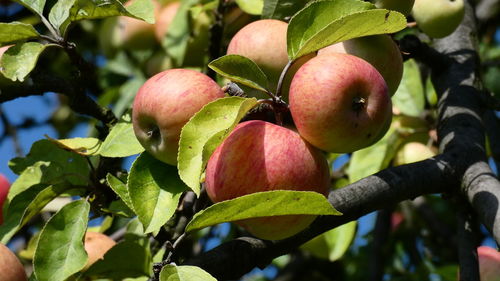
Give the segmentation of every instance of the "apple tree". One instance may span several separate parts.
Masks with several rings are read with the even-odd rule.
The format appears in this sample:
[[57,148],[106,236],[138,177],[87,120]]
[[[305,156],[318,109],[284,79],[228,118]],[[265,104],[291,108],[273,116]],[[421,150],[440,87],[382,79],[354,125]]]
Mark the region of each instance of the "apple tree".
[[[24,266],[24,273],[17,258],[4,245],[0,245],[0,280],[238,280],[499,280],[500,252],[481,244],[500,245],[500,184],[497,167],[500,162],[500,57],[499,0],[377,0],[373,1],[349,0],[132,0],[128,1],[64,0],[1,0],[0,5],[0,103],[5,109],[13,99],[57,93],[59,105],[47,122],[56,130],[57,136],[40,135],[27,154],[11,159],[7,165],[17,176],[9,187],[1,175],[0,242],[15,249]],[[16,125],[0,110],[4,136],[16,140],[17,132],[34,124]],[[82,124],[88,128],[87,135],[68,137],[71,131]]]

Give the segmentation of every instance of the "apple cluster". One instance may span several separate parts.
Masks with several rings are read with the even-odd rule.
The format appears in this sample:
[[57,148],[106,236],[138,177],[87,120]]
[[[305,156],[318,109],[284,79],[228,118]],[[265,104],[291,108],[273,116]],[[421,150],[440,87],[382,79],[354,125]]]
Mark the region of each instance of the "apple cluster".
[[[292,190],[313,191],[326,195],[330,187],[329,167],[324,152],[349,153],[371,145],[379,140],[389,128],[392,117],[391,97],[395,92],[401,80],[403,70],[401,53],[392,39],[385,34],[349,40],[327,47],[314,54],[307,55],[297,60],[283,77],[282,100],[290,102],[288,108],[293,120],[293,124],[275,124],[261,120],[251,120],[240,123],[215,150],[208,162],[205,175],[205,184],[208,196],[214,203],[261,191],[278,190]],[[179,139],[182,127],[207,103],[226,96],[220,86],[206,75],[193,70],[181,69],[170,69],[154,75],[139,89],[133,104],[133,127],[138,140],[151,155],[170,165],[176,165]],[[268,77],[271,87],[277,87],[282,72],[288,62],[286,36],[288,24],[280,20],[265,19],[255,21],[245,26],[236,33],[228,44],[227,53],[244,56],[255,62]],[[295,234],[309,225],[315,216],[303,216],[260,217],[237,222],[255,236],[266,239],[282,239]],[[248,90],[247,95],[262,98],[255,90]],[[273,97],[267,102],[277,102]]]

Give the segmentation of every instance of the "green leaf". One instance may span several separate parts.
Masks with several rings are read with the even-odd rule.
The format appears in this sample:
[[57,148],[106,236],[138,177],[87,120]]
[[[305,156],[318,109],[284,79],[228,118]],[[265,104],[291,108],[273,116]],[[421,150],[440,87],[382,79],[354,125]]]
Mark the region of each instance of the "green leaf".
[[170,24],[169,29],[166,35],[162,41],[162,47],[169,55],[172,58],[176,65],[180,66],[183,65],[184,60],[188,46],[188,42],[190,38],[190,32],[191,28],[190,21],[190,8],[196,4],[198,4],[198,0],[185,0],[180,2],[181,3],[174,18]]
[[83,240],[87,226],[90,207],[89,203],[84,200],[79,200],[68,204],[55,214],[47,223],[41,231],[34,257],[33,265],[35,274],[39,281],[62,281],[66,279],[83,268],[87,261],[88,257],[84,247]]
[[329,1],[321,1],[313,2],[293,17],[288,25],[287,40],[288,55],[290,60],[294,60],[304,55],[311,53],[329,45],[350,39],[364,36],[397,32],[405,28],[407,22],[405,16],[397,12],[381,9],[371,9],[375,6],[366,2],[355,0],[333,0]]
[[356,233],[357,222],[355,221],[350,222],[335,228],[321,235],[316,237],[300,247],[310,252],[315,256],[320,258],[327,259],[332,262],[337,260],[341,258],[346,253],[354,238]]
[[127,11],[136,18],[141,19],[147,22],[147,23],[154,24],[155,22],[154,6],[153,1],[149,0],[134,0],[130,5],[126,7]]
[[284,20],[292,16],[305,6],[308,0],[264,0],[264,6],[262,12],[262,18]]
[[13,81],[17,80],[22,82],[25,78],[33,69],[36,65],[38,58],[43,51],[48,47],[57,45],[51,44],[42,44],[35,42],[27,42],[25,43],[19,43],[14,46],[9,48],[3,55],[1,58],[0,64],[2,67],[2,74],[7,78]]
[[133,209],[133,205],[128,190],[127,185],[122,182],[117,178],[111,174],[107,174],[106,179],[108,184],[111,188],[123,201],[132,211]]
[[179,144],[178,165],[179,173],[180,177],[186,184],[190,188],[198,195],[200,191],[200,178],[204,168],[210,156],[215,149],[232,130],[251,108],[258,104],[255,98],[248,99],[239,97],[229,97],[216,100],[206,105],[187,122],[181,132]]
[[201,268],[194,266],[179,266],[168,264],[162,268],[162,270],[160,273],[160,281],[217,281],[215,278]]
[[27,24],[19,22],[4,23],[0,22],[0,46],[8,44],[6,43],[11,43],[22,40],[26,40],[34,38],[38,38],[40,35],[31,24]]
[[391,126],[383,138],[371,146],[354,152],[351,157],[347,172],[351,183],[373,174],[389,166],[391,161],[400,145],[404,142],[404,139],[398,130],[399,122],[396,122],[401,118],[394,118]]
[[152,258],[149,247],[149,243],[136,239],[126,239],[126,240],[115,245],[105,254],[102,260],[99,260],[86,271],[84,275],[87,276],[97,278],[107,278],[115,280],[122,280],[127,277],[132,278],[151,275],[152,262]]
[[393,103],[403,114],[417,117],[421,115],[424,110],[425,104],[425,94],[422,80],[420,75],[420,71],[416,62],[412,59],[405,62],[404,65],[404,70],[402,80],[396,92],[392,98]]
[[269,86],[268,79],[266,75],[255,62],[248,58],[238,55],[225,55],[209,63],[207,66],[219,74],[231,80],[262,91],[266,93]]
[[70,15],[70,11],[72,6],[74,5],[76,0],[58,0],[54,5],[50,11],[49,16],[49,20],[52,25],[57,29],[59,30],[62,24],[67,20]]
[[133,208],[137,214],[139,219],[145,228],[145,233],[156,232],[169,220],[176,210],[181,195],[186,189],[184,183],[180,180],[175,167],[164,163],[156,159],[147,153],[142,153],[133,164],[131,168],[128,180],[128,188]]
[[77,0],[71,9],[69,19],[68,17],[68,22],[73,22],[88,19],[95,19],[116,16],[128,16],[147,21],[149,23],[154,23],[154,7],[151,0],[136,0],[133,4],[126,8],[122,4],[119,0]]
[[67,150],[71,151],[78,154],[86,156],[97,155],[100,149],[102,143],[99,139],[95,138],[80,138],[80,137],[68,139],[54,139],[47,136],[48,140],[52,142],[61,148]]
[[259,192],[220,202],[213,205],[204,210],[197,213],[189,223],[186,228],[186,232],[190,232],[221,223],[226,222],[231,222],[251,218],[288,215],[341,215],[328,201],[321,193],[306,191],[276,190],[275,191]]
[[130,122],[125,122],[121,121],[114,126],[102,144],[100,149],[99,154],[106,157],[125,157],[141,153],[144,149],[137,139],[134,133],[132,123]]
[[44,0],[16,0],[16,1],[30,10],[39,15],[42,15],[46,1]]
[[71,189],[72,187],[68,185],[59,185],[37,184],[30,187],[16,196],[10,203],[4,216],[5,220],[3,224],[0,227],[0,238],[2,243],[8,242],[14,234],[32,218],[36,215],[51,201],[63,193]]
[[237,5],[246,13],[253,15],[260,15],[262,12],[264,4],[264,0],[236,0]]
[[75,185],[80,184],[87,184],[86,178],[89,171],[88,164],[84,157],[75,154],[75,153],[64,150],[48,140],[43,139],[35,142],[32,146],[28,154],[23,158],[14,158],[9,161],[9,167],[14,173],[19,174],[29,167],[40,161],[49,162],[54,162],[60,164],[61,167],[64,167],[64,172],[66,177],[70,177],[68,181]]
[[[133,103],[134,98],[141,86],[145,83],[146,79],[140,75],[134,74],[128,74],[124,76],[134,75],[134,78],[130,79],[121,85],[119,89],[119,98],[116,102],[113,108],[113,113],[117,116],[121,116],[130,108]],[[116,67],[123,69],[130,70],[137,66],[125,67],[121,65]],[[112,64],[114,62],[109,62],[108,66]]]

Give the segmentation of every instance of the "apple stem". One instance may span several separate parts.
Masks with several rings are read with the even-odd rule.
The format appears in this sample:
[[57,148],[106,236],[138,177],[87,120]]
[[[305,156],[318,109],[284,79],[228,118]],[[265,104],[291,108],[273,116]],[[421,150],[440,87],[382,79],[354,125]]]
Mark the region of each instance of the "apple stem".
[[281,97],[282,88],[284,80],[285,77],[288,71],[295,61],[296,60],[289,60],[287,64],[284,68],[280,75],[276,91],[276,97]]
[[359,111],[363,109],[366,103],[366,99],[365,99],[361,97],[355,97],[354,99],[353,97],[352,108],[355,111]]

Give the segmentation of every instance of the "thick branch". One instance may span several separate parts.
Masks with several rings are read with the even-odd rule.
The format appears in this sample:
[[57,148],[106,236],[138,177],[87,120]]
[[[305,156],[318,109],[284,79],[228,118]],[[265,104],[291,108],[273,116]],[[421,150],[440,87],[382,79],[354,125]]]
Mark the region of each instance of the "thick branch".
[[189,264],[200,266],[215,276],[218,280],[235,279],[246,273],[256,266],[263,267],[270,263],[272,259],[288,252],[323,232],[351,221],[371,212],[385,208],[390,205],[425,194],[446,192],[447,188],[457,184],[446,161],[444,156],[438,156],[433,159],[429,159],[421,162],[390,168],[340,189],[331,192],[328,199],[330,203],[344,214],[340,216],[320,216],[308,229],[293,237],[278,241],[265,241],[258,239],[246,237],[237,239],[226,243],[187,262]]
[[21,97],[25,97],[35,95],[42,95],[47,92],[54,92],[66,95],[69,99],[69,105],[75,112],[93,117],[104,123],[109,125],[114,124],[117,120],[112,111],[99,105],[91,98],[80,89],[76,88],[78,83],[74,83],[66,79],[59,78],[49,74],[44,74],[42,70],[36,69],[24,83],[17,83],[5,88],[0,91],[0,103],[15,99]]

